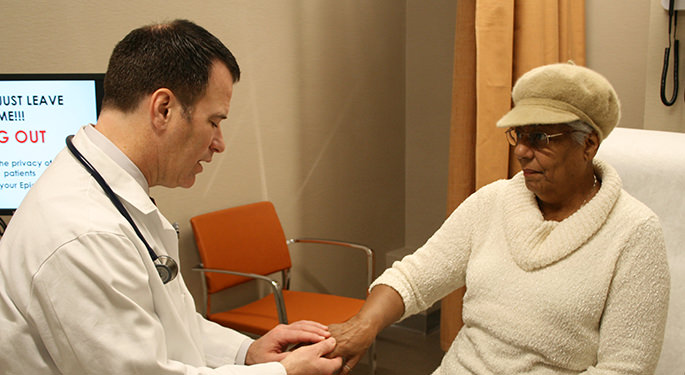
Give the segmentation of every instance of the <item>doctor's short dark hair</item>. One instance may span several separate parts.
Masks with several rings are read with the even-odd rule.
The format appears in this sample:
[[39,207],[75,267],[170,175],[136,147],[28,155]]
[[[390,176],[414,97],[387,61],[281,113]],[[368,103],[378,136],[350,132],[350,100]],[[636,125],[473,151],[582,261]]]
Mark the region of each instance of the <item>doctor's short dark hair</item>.
[[192,107],[204,94],[208,85],[210,68],[215,61],[222,62],[229,70],[235,83],[240,79],[240,70],[236,60],[231,52],[220,40],[203,28],[188,20],[175,20],[169,23],[144,26],[132,31],[116,45],[110,59],[104,82],[103,108],[115,108],[125,112],[131,112],[137,107],[141,99],[160,88],[169,88],[178,98],[182,105],[186,110]]

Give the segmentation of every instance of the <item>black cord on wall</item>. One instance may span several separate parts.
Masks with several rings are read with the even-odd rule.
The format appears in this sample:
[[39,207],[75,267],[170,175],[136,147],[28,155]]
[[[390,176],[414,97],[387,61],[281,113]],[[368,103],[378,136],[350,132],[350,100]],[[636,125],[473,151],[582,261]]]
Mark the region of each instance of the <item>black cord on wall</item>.
[[[676,100],[678,92],[678,88],[679,52],[679,41],[677,38],[677,12],[674,5],[675,0],[669,0],[669,7],[668,12],[669,16],[668,37],[668,47],[665,48],[663,66],[661,78],[661,88],[660,95],[662,103],[667,106],[672,106]],[[671,49],[673,49],[673,78],[672,95],[669,100],[666,96],[666,83],[669,67],[669,61]]]

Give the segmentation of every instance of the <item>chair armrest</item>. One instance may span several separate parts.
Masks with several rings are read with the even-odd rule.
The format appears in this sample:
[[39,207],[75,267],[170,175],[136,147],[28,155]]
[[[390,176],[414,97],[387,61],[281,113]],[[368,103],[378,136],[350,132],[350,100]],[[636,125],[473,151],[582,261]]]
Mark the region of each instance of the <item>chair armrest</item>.
[[245,277],[267,282],[271,287],[274,295],[279,319],[279,322],[283,324],[288,324],[288,320],[281,286],[278,282],[266,276],[258,274],[219,269],[213,269],[205,268],[201,265],[191,268],[194,271],[205,273],[205,272],[227,274]]
[[370,286],[373,280],[374,266],[374,253],[372,249],[364,245],[359,244],[345,241],[325,239],[311,238],[296,238],[287,240],[287,244],[290,245],[296,243],[308,243],[332,245],[344,247],[351,248],[363,251],[366,255],[367,259],[367,287]]

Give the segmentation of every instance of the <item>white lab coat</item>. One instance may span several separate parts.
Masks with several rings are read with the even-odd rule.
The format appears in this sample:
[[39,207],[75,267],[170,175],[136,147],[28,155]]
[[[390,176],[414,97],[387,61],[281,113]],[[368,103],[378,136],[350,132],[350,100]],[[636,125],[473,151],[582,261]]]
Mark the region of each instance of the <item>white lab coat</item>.
[[[61,152],[32,189],[12,219],[0,245],[0,372],[6,374],[286,374],[283,366],[277,363],[248,366],[234,365],[237,352],[248,337],[208,321],[196,313],[194,302],[180,275],[167,285],[163,284],[145,247],[132,228],[119,213],[96,182],[66,149]],[[81,129],[73,140],[75,146],[103,176],[123,202],[144,236],[157,254],[167,254],[178,261],[178,244],[176,232],[155,206],[140,185],[92,142]]]

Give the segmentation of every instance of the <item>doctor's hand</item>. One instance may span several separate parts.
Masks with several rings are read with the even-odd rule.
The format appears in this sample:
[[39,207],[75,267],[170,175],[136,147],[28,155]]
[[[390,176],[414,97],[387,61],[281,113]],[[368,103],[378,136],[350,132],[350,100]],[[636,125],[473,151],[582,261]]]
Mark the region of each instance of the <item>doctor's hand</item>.
[[330,359],[323,357],[328,354],[335,348],[336,342],[332,337],[318,343],[301,347],[288,354],[280,363],[285,367],[287,375],[330,375],[335,373],[342,367],[342,358],[339,357]]
[[[288,348],[294,345],[303,344],[318,343],[330,337],[331,335],[326,326],[316,322],[302,320],[288,325],[280,324],[252,343],[248,349],[245,361],[246,365],[269,362],[280,362],[291,354],[299,351],[288,352]],[[332,348],[325,353],[331,352]]]

